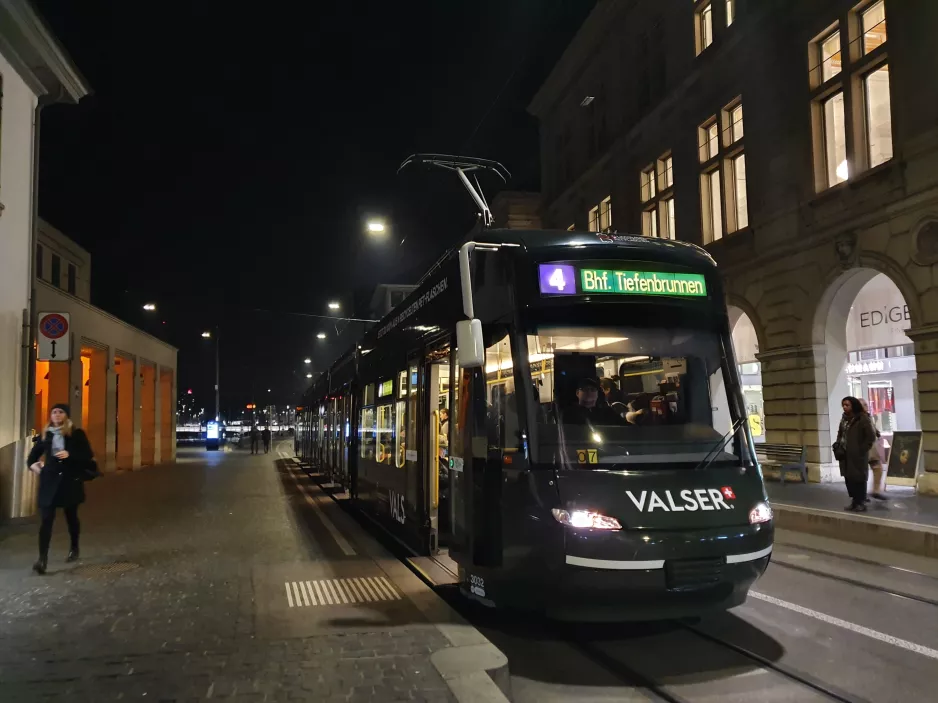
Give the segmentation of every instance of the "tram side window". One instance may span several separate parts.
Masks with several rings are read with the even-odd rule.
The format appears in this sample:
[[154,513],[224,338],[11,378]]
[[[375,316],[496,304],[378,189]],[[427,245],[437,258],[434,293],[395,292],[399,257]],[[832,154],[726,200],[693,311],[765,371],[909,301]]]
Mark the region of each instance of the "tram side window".
[[518,416],[518,410],[509,337],[507,335],[486,349],[486,360],[485,364],[486,380],[487,420],[488,438],[490,448],[508,451],[517,451],[521,444]]
[[[360,456],[364,459],[375,459],[375,429],[376,411],[372,404],[372,407],[363,407],[360,412],[360,425],[359,429],[360,437]],[[367,406],[374,403],[374,386],[370,384],[363,389],[363,405]]]
[[400,468],[405,465],[405,449],[406,445],[405,438],[405,420],[406,402],[402,400],[395,403],[394,425],[395,449],[394,454],[396,467]]
[[393,404],[389,404],[378,406],[377,411],[377,449],[376,462],[391,465],[391,460],[393,448]]

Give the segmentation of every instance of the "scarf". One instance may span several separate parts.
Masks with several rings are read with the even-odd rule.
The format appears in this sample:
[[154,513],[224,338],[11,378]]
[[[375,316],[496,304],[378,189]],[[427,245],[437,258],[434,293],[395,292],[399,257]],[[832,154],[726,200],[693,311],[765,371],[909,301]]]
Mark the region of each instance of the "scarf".
[[65,449],[65,437],[61,430],[64,429],[60,426],[58,427],[50,427],[49,430],[52,434],[52,449],[51,453],[54,454]]

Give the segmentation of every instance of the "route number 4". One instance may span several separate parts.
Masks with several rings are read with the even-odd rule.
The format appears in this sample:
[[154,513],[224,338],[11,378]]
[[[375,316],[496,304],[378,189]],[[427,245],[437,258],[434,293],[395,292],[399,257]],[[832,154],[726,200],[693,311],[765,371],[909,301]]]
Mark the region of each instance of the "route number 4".
[[549,282],[550,286],[560,291],[564,290],[567,282],[564,277],[563,270],[558,268],[550,275]]

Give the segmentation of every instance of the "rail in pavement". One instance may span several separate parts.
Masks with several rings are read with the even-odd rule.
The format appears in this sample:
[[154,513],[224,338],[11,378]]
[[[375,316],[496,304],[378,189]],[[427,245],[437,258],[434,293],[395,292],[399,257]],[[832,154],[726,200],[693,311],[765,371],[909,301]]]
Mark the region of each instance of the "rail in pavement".
[[938,557],[938,499],[916,495],[913,488],[889,487],[886,501],[871,500],[866,513],[853,513],[842,509],[850,501],[843,486],[836,484],[789,484],[767,483],[767,489],[778,528],[830,538],[927,557]]
[[[430,655],[430,660],[456,699],[462,703],[501,703],[507,701],[510,694],[510,677],[507,657],[477,629],[468,623],[404,564],[392,555],[371,535],[347,513],[337,513],[334,520],[341,523],[340,532],[350,536],[378,566],[386,576],[386,586],[393,585],[432,623],[451,646],[437,651]],[[305,493],[308,502],[322,514],[323,493],[317,496]],[[281,451],[280,455],[297,472],[304,471],[298,460]],[[293,592],[293,598],[303,598],[303,591]],[[368,596],[364,588],[357,592],[360,598]],[[318,475],[311,472],[310,477],[314,478]],[[387,592],[386,588],[385,598],[392,597]]]

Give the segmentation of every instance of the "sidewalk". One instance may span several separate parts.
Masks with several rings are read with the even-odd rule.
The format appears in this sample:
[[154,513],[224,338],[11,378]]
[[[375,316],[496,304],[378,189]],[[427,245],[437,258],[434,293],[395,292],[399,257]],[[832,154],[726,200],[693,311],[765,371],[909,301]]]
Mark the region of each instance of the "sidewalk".
[[781,528],[929,557],[938,557],[938,498],[916,495],[913,487],[889,486],[887,492],[888,500],[883,502],[872,500],[866,513],[845,512],[843,508],[850,502],[842,483],[816,484],[766,482],[766,487],[776,518],[776,525]]
[[278,456],[276,443],[270,454],[255,457],[244,451],[209,453],[203,449],[181,450],[179,463],[121,475],[109,475],[88,485],[88,502],[81,509],[83,561],[64,565],[68,537],[63,518],[56,523],[48,574],[41,577],[30,572],[36,549],[35,526],[0,529],[0,695],[2,702],[43,700],[96,701],[131,699],[155,701],[404,701],[505,700],[485,670],[498,674],[506,665],[503,656],[477,631],[464,623],[426,586],[387,553],[289,461]]

